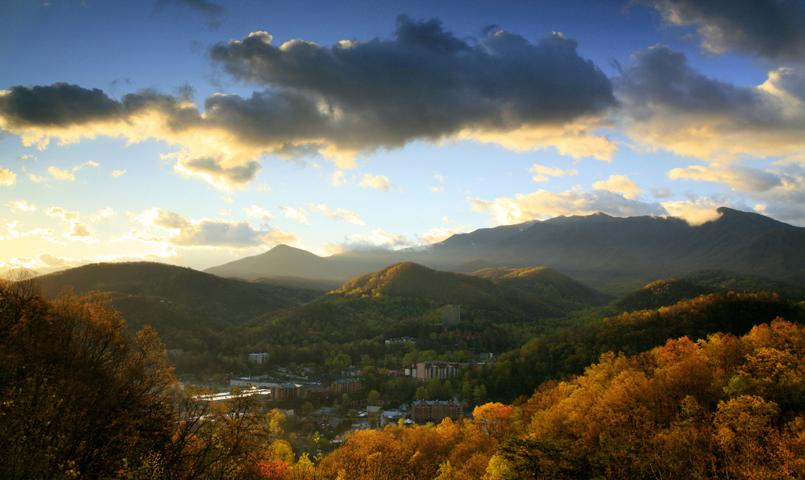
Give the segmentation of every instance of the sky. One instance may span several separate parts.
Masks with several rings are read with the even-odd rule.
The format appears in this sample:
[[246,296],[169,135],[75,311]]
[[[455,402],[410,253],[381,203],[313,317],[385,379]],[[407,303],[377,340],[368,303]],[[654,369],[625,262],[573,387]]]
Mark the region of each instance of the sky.
[[719,205],[755,212],[805,227],[805,2],[780,0],[424,1],[263,1],[163,0],[134,2],[90,0],[1,0],[0,5],[0,271],[22,267],[44,272],[97,261],[149,260],[203,268],[265,251],[282,242],[325,256],[349,250],[422,246],[474,229],[568,215],[592,214],[678,216],[695,225],[715,219]]

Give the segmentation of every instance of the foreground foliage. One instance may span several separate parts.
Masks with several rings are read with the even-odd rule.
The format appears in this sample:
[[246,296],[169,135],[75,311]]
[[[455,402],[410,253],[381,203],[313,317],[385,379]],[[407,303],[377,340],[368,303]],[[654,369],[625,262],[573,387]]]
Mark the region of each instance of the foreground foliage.
[[283,415],[276,411],[261,414],[253,396],[213,405],[196,401],[175,382],[158,337],[148,328],[131,338],[124,335],[124,321],[101,297],[63,298],[51,303],[33,294],[24,284],[0,285],[0,477],[4,478],[261,479],[486,479],[556,478],[647,479],[686,478],[782,479],[805,478],[805,328],[780,318],[749,328],[749,316],[763,317],[777,301],[774,297],[707,297],[668,309],[622,316],[603,323],[612,331],[599,339],[600,346],[629,331],[629,348],[654,345],[656,335],[669,335],[681,328],[704,337],[700,320],[708,319],[707,326],[747,331],[742,337],[720,332],[695,341],[685,336],[635,355],[604,353],[578,377],[543,383],[530,397],[511,405],[490,402],[474,408],[472,418],[411,427],[395,425],[352,433],[339,448],[326,455],[294,452],[283,430]]

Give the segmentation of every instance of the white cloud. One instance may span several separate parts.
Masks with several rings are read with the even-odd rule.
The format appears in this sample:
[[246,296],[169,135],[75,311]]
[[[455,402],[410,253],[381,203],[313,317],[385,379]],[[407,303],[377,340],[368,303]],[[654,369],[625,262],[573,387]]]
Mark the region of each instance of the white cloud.
[[546,182],[550,177],[573,176],[578,175],[578,170],[574,169],[564,169],[556,167],[550,167],[535,162],[528,170],[533,174],[532,180],[535,182]]
[[363,175],[360,181],[359,185],[363,188],[370,188],[383,191],[387,191],[391,188],[391,183],[388,177],[381,175],[375,175],[367,173]]
[[4,168],[0,168],[0,186],[10,186],[15,184],[17,177],[16,173],[8,169]]
[[34,161],[38,158],[36,156],[30,153],[26,153],[21,155],[16,158],[21,161]]
[[586,215],[601,212],[616,216],[651,215],[662,215],[666,213],[662,207],[655,203],[646,203],[626,198],[619,194],[601,190],[587,192],[578,187],[557,193],[541,189],[527,194],[516,194],[512,197],[500,197],[493,200],[471,199],[473,210],[490,213],[498,224],[511,224],[566,215]]
[[114,170],[111,172],[111,176],[115,178],[121,177],[122,176],[126,174],[128,172],[124,169],[119,169],[121,170]]
[[440,242],[456,234],[468,232],[469,228],[464,226],[452,228],[444,227],[435,227],[428,230],[419,236],[419,239],[426,244],[431,244]]
[[281,207],[284,216],[288,218],[303,224],[310,224],[307,214],[306,210],[304,208],[290,207]]
[[51,207],[46,210],[46,214],[49,216],[59,218],[66,221],[75,220],[79,218],[79,212],[75,211],[71,211],[64,208],[56,206],[57,207]]
[[339,220],[358,225],[363,225],[365,224],[361,217],[355,212],[342,208],[336,208],[332,209],[324,204],[319,204],[312,207],[322,213],[330,219]]
[[705,197],[692,200],[667,201],[661,203],[662,207],[672,216],[684,219],[688,223],[692,225],[699,225],[717,219],[720,215],[717,210],[721,203]]
[[623,175],[611,175],[605,180],[600,180],[593,183],[593,188],[597,190],[601,190],[623,195],[627,199],[633,200],[639,197],[641,190],[639,186],[627,176]]
[[273,216],[270,211],[261,207],[257,205],[252,205],[243,209],[244,213],[249,217],[258,219],[262,221],[267,221],[272,220]]
[[244,222],[234,222],[204,219],[198,220],[191,220],[177,213],[157,208],[153,208],[131,217],[139,226],[130,233],[129,237],[146,242],[162,244],[167,243],[178,246],[187,247],[219,247],[236,248],[261,247],[297,241],[293,234],[266,227],[257,229]]
[[342,170],[335,170],[332,175],[330,181],[333,186],[340,186],[346,184],[347,180],[345,174]]
[[13,200],[6,203],[6,206],[16,213],[25,212],[33,212],[37,210],[37,208],[35,204],[28,202],[24,200]]
[[75,177],[74,173],[70,171],[64,170],[54,166],[49,166],[47,170],[50,175],[55,179],[59,181],[74,181]]
[[410,247],[416,244],[403,235],[391,233],[379,228],[368,233],[349,235],[343,247],[347,250],[362,250],[385,249],[396,250]]
[[47,179],[46,178],[32,173],[28,173],[27,178],[32,182],[38,184],[42,184],[47,183]]

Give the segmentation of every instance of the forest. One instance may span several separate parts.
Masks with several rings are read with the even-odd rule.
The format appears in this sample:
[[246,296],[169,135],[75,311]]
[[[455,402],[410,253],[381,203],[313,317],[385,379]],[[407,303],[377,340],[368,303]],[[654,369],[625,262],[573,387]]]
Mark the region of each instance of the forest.
[[[265,409],[252,397],[237,397],[227,403],[214,404],[195,400],[194,391],[177,382],[158,334],[147,326],[133,336],[125,334],[125,321],[102,295],[45,300],[30,282],[5,283],[0,290],[0,396],[0,474],[4,478],[188,478],[339,479],[420,478],[459,479],[576,478],[802,478],[805,472],[805,328],[800,325],[800,308],[769,294],[715,294],[677,303],[671,307],[619,315],[592,326],[555,333],[582,353],[575,362],[590,361],[578,371],[574,362],[539,384],[544,374],[535,373],[532,392],[506,402],[478,403],[469,418],[415,426],[397,425],[354,432],[332,450],[294,451],[289,434],[293,420],[278,410]],[[494,368],[504,369],[540,356],[539,337]]]

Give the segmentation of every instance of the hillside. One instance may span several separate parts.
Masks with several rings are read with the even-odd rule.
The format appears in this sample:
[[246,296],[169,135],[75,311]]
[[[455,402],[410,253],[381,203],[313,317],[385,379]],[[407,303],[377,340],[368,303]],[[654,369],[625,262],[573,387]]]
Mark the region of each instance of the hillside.
[[622,311],[627,311],[656,308],[673,304],[684,299],[688,299],[708,293],[733,291],[738,292],[773,292],[785,298],[797,301],[805,298],[805,289],[794,285],[757,276],[723,271],[708,270],[695,272],[678,279],[666,279],[650,282],[638,290],[629,294],[615,302],[613,306]]
[[110,293],[113,305],[123,313],[130,330],[138,329],[146,324],[154,325],[169,347],[192,348],[201,346],[197,343],[219,333],[221,329],[239,324],[256,316],[309,301],[317,296],[318,292],[222,278],[187,268],[148,262],[104,263],[88,265],[42,276],[35,279],[45,296],[52,297],[69,290],[80,295],[95,291]]
[[[248,338],[268,351],[288,350],[290,345],[304,345],[350,343],[379,337],[383,338],[409,336],[418,337],[418,348],[443,350],[448,347],[478,351],[505,351],[522,342],[515,333],[525,328],[536,328],[547,320],[560,316],[562,312],[532,295],[473,276],[435,270],[413,263],[405,262],[391,265],[379,271],[354,278],[335,290],[308,304],[264,316],[249,325]],[[442,326],[441,308],[447,304],[460,304],[462,319],[456,328],[446,329]]]
[[542,300],[546,303],[562,309],[573,309],[603,305],[609,301],[610,297],[548,267],[526,267],[522,268],[506,267],[492,267],[475,271],[471,275],[490,280],[499,285],[517,289]]
[[482,229],[453,236],[429,247],[396,251],[350,251],[324,258],[292,247],[279,246],[265,253],[208,269],[211,274],[249,279],[284,276],[343,281],[353,276],[375,271],[389,264],[409,261],[440,270],[470,272],[489,267],[528,267],[543,264],[607,294],[624,295],[657,278],[679,278],[696,271],[707,270],[729,271],[797,284],[805,283],[805,228],[792,226],[755,213],[719,208],[720,218],[697,226],[691,226],[681,219],[669,217],[612,217],[604,214],[564,217]]
[[686,299],[663,308],[627,312],[577,327],[560,329],[535,337],[518,349],[501,356],[500,360],[477,373],[479,382],[484,383],[492,398],[505,399],[531,393],[534,387],[547,380],[580,373],[586,365],[596,361],[601,354],[609,351],[636,354],[665,343],[667,339],[686,336],[692,340],[703,339],[712,333],[719,332],[740,335],[746,333],[755,325],[773,320],[778,317],[799,323],[805,320],[805,312],[802,307],[769,293],[742,293],[726,292],[699,296],[692,299]]

